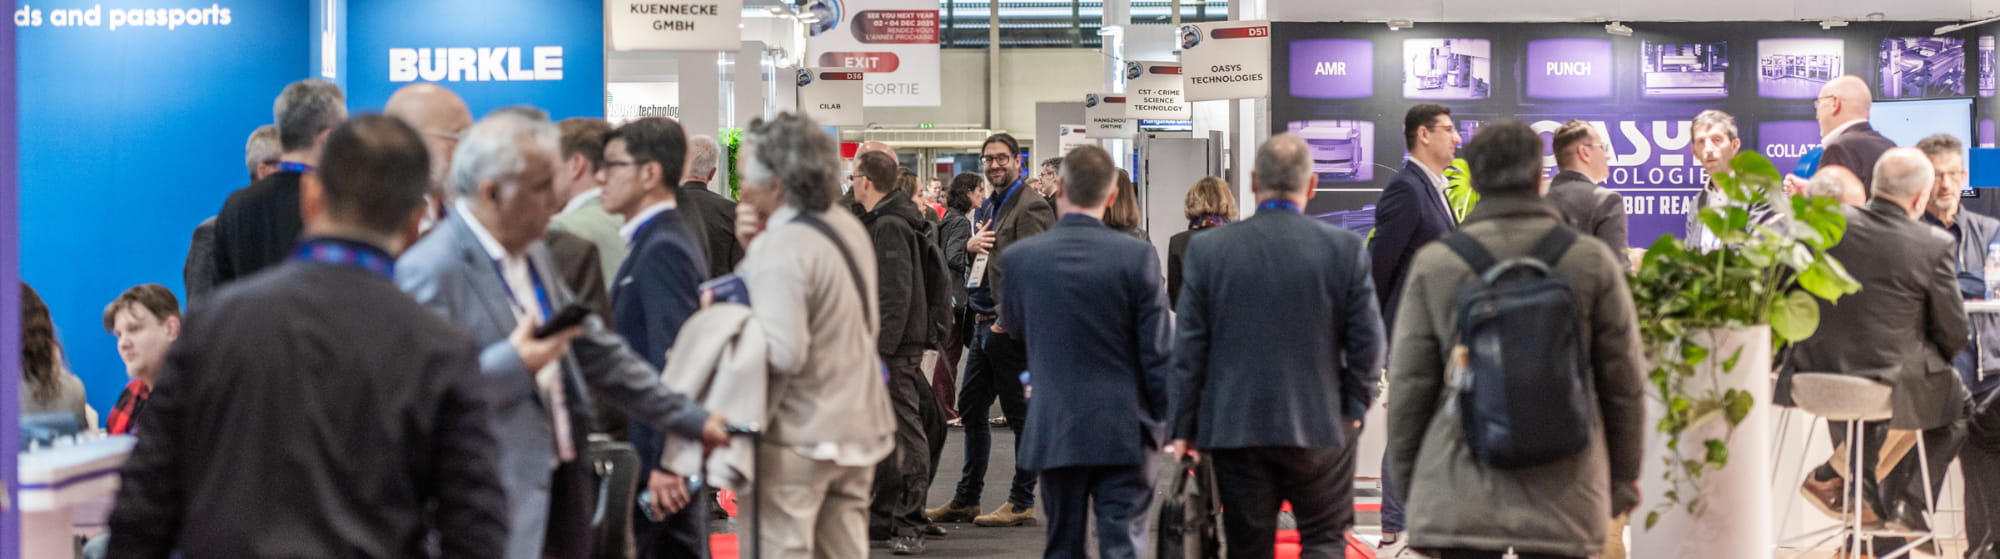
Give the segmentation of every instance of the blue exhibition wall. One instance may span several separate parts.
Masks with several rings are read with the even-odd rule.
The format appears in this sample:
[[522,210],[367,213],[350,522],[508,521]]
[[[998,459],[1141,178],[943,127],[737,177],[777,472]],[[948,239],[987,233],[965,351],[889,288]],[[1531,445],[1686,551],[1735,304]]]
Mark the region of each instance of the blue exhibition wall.
[[[22,3],[12,12],[19,39],[20,273],[49,303],[70,366],[84,382],[93,408],[108,413],[127,378],[112,337],[101,328],[100,310],[124,289],[142,283],[162,283],[183,296],[182,271],[193,227],[219,209],[227,194],[249,182],[242,147],[253,128],[272,121],[272,101],[285,84],[308,76],[308,4],[304,2],[200,2],[201,8],[170,0],[60,0]],[[0,89],[12,94],[17,89],[0,81]]]
[[378,111],[396,89],[416,81],[438,81],[464,98],[476,118],[500,107],[525,103],[545,110],[557,119],[580,116],[602,117],[604,110],[603,3],[568,0],[440,0],[420,2],[397,0],[347,0],[347,84],[351,109],[356,112]]

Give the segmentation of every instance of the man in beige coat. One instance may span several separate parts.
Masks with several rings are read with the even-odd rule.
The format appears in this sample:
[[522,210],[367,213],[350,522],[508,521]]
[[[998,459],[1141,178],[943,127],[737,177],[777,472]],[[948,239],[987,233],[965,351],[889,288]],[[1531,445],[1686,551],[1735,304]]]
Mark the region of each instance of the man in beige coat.
[[[1389,408],[1389,472],[1407,503],[1409,546],[1437,559],[1498,558],[1511,549],[1522,559],[1594,557],[1604,551],[1608,519],[1636,507],[1643,440],[1643,359],[1633,305],[1616,253],[1601,241],[1583,235],[1555,263],[1556,270],[1572,287],[1580,317],[1581,346],[1588,355],[1598,418],[1589,445],[1576,455],[1529,468],[1499,469],[1479,464],[1468,449],[1458,413],[1444,404],[1446,364],[1456,342],[1460,286],[1473,279],[1469,266],[1443,243],[1433,243],[1416,253],[1393,334],[1390,382],[1398,392],[1398,405]],[[1467,146],[1467,160],[1481,201],[1460,228],[1500,260],[1523,256],[1560,222],[1555,209],[1539,196],[1543,188],[1539,137],[1525,125],[1511,121],[1488,126]]]

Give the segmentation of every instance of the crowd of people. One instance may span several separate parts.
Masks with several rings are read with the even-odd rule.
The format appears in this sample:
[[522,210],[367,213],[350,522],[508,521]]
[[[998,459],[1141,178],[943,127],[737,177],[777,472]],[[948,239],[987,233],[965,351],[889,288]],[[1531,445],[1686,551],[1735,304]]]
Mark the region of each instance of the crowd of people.
[[[1601,130],[1577,120],[1560,126],[1549,143],[1521,122],[1489,122],[1468,143],[1443,105],[1412,106],[1403,126],[1410,159],[1383,191],[1368,238],[1303,213],[1319,186],[1309,145],[1280,133],[1255,150],[1249,201],[1218,177],[1201,178],[1185,195],[1187,230],[1172,236],[1163,262],[1141,225],[1136,185],[1103,149],[1081,146],[1025,175],[1022,146],[1004,132],[982,142],[980,170],[922,186],[885,144],[865,143],[848,162],[817,123],[791,112],[755,120],[743,131],[736,201],[713,189],[721,146],[658,116],[619,125],[510,106],[475,120],[460,97],[433,83],[403,88],[380,113],[350,117],[335,85],[310,79],[287,86],[245,148],[251,182],[197,228],[185,271],[188,308],[157,283],[130,288],[102,311],[132,380],[105,421],[109,432],[136,435],[108,527],[89,556],[707,557],[717,484],[696,452],[754,456],[755,474],[738,494],[756,507],[764,556],[855,558],[879,540],[897,555],[919,554],[953,522],[1002,527],[1046,522],[1045,557],[1085,557],[1091,533],[1104,559],[1147,557],[1155,486],[1195,464],[1214,470],[1229,557],[1272,557],[1281,509],[1288,502],[1305,557],[1340,557],[1354,519],[1353,475],[1363,429],[1387,429],[1382,546],[1439,558],[1594,558],[1618,547],[1620,519],[1639,505],[1646,363],[1629,287],[1625,203],[1606,186],[1611,147]],[[1868,87],[1852,76],[1832,80],[1814,102],[1826,148],[1817,174],[1785,179],[1790,193],[1848,202],[1848,233],[1834,251],[1864,288],[1822,310],[1821,332],[1785,353],[1778,400],[1793,370],[1863,374],[1895,387],[1895,418],[1865,427],[1866,517],[1915,531],[1953,458],[1965,467],[1969,536],[1979,544],[2000,517],[2000,456],[1965,441],[1967,400],[1989,399],[2000,385],[2000,326],[1990,314],[1968,320],[1960,301],[1985,297],[1984,262],[2000,221],[1960,210],[1965,145],[1945,134],[1902,149],[1868,127]],[[1523,337],[1565,359],[1577,391],[1550,390],[1547,407],[1573,407],[1576,444],[1550,451],[1480,428],[1488,413],[1467,380],[1523,375],[1487,353]],[[94,424],[40,299],[23,284],[23,395],[27,413],[64,413]],[[1524,279],[1495,271],[1525,259],[1561,280],[1559,295],[1532,303],[1567,313],[1545,328],[1495,328],[1509,317],[1466,310],[1471,286]],[[1692,118],[1692,155],[1710,175],[1727,174],[1741,143],[1731,116],[1707,110]],[[984,502],[996,400],[1015,444],[1015,472],[997,508]],[[639,473],[620,499],[601,493],[592,452],[622,440],[639,455]],[[949,501],[925,509],[952,423],[962,424],[965,462]],[[1843,509],[1845,466],[1837,459],[1815,470],[1800,491],[1830,514]],[[632,534],[603,539],[593,520],[598,500],[633,501]],[[1745,205],[1758,225],[1782,220],[1785,212],[1729,199],[1709,183],[1694,206]],[[1364,424],[1385,375],[1393,399],[1382,427]],[[1713,250],[1719,237],[1690,216],[1689,245]],[[1929,450],[1930,477],[1906,454],[1916,438]],[[1464,182],[1445,178],[1462,151]],[[1543,171],[1546,144],[1559,172]]]

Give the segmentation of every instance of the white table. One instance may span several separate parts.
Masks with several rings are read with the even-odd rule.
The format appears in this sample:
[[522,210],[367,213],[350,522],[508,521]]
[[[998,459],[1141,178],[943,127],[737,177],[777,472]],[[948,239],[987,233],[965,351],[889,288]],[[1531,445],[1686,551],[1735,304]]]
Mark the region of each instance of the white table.
[[1979,300],[1977,301],[1966,301],[1965,306],[1966,312],[1970,314],[1981,313],[2000,313],[2000,301],[1993,301]]
[[83,441],[22,453],[19,460],[19,509],[21,513],[22,557],[70,557],[73,553],[74,516],[76,508],[108,500],[118,488],[118,471],[133,448],[136,439],[125,435],[92,438],[86,434]]

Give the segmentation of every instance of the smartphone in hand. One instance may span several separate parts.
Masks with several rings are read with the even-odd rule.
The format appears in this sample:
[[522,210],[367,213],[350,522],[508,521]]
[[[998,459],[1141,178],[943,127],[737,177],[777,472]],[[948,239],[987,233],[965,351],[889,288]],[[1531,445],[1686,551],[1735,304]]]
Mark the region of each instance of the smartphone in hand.
[[572,303],[564,308],[548,321],[536,327],[532,334],[537,339],[543,339],[570,328],[581,324],[591,313],[588,309],[580,305]]

